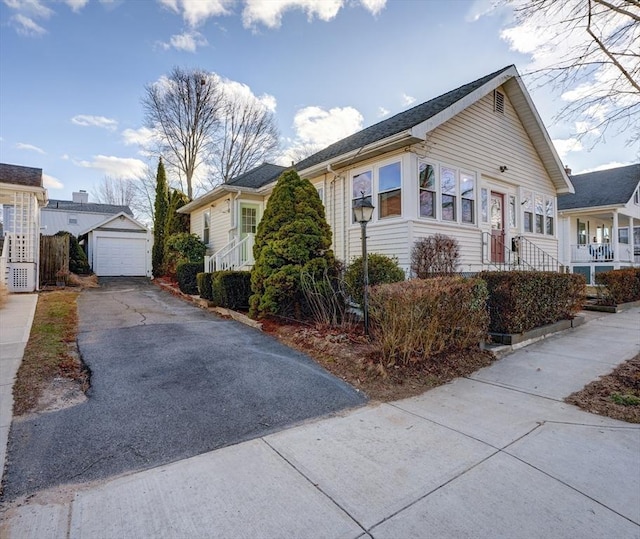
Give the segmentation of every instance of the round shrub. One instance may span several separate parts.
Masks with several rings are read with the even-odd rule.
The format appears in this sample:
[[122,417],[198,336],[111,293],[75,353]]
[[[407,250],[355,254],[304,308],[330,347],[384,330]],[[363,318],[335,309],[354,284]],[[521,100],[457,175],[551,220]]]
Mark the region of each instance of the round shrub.
[[167,239],[165,246],[165,253],[166,273],[175,277],[177,265],[182,262],[198,263],[203,262],[206,251],[206,246],[196,234],[180,233],[170,235]]
[[[388,257],[384,255],[372,253],[367,255],[368,265],[369,286],[381,284],[386,284],[398,282],[405,280],[405,273],[398,265],[397,259]],[[363,257],[358,257],[349,265],[345,273],[345,283],[348,291],[351,296],[358,304],[362,304],[363,298],[364,277],[363,274]]]

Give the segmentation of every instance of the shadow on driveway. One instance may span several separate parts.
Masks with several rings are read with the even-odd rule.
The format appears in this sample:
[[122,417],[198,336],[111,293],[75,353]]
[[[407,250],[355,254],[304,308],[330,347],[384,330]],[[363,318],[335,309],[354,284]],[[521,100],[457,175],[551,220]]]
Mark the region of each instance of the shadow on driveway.
[[143,279],[101,279],[101,288],[83,291],[79,299],[79,349],[92,374],[89,401],[74,407],[14,422],[11,429],[4,496],[6,500],[56,485],[100,479],[124,472],[145,469],[199,454],[272,432],[297,422],[363,404],[366,398],[347,384],[329,374],[309,358],[282,345],[271,337],[234,321],[224,320],[169,295]]

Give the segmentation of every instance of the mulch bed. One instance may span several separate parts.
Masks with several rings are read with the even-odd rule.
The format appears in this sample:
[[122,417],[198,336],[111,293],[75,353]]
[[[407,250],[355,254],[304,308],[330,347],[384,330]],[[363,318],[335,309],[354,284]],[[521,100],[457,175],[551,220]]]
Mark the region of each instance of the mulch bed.
[[632,423],[640,423],[640,353],[633,358],[622,364],[609,374],[589,384],[579,392],[574,393],[564,400],[569,403],[577,406],[588,412],[605,416]]

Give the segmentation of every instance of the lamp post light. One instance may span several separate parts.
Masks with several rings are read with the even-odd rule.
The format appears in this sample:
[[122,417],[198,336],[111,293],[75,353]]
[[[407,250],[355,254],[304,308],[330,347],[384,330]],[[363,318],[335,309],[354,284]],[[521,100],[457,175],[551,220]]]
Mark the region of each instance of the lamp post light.
[[363,263],[363,314],[365,335],[369,337],[369,323],[368,300],[368,287],[369,283],[368,268],[367,245],[366,228],[367,224],[371,219],[373,214],[374,208],[369,197],[365,197],[363,192],[362,197],[354,202],[353,209],[353,213],[355,221],[361,224],[362,255]]

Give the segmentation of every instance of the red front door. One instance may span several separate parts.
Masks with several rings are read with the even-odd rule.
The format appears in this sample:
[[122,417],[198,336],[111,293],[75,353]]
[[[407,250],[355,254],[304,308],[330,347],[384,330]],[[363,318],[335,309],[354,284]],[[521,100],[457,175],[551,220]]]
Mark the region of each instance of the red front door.
[[500,193],[491,192],[490,208],[491,226],[491,261],[495,263],[504,263],[505,257],[504,209],[504,195]]

